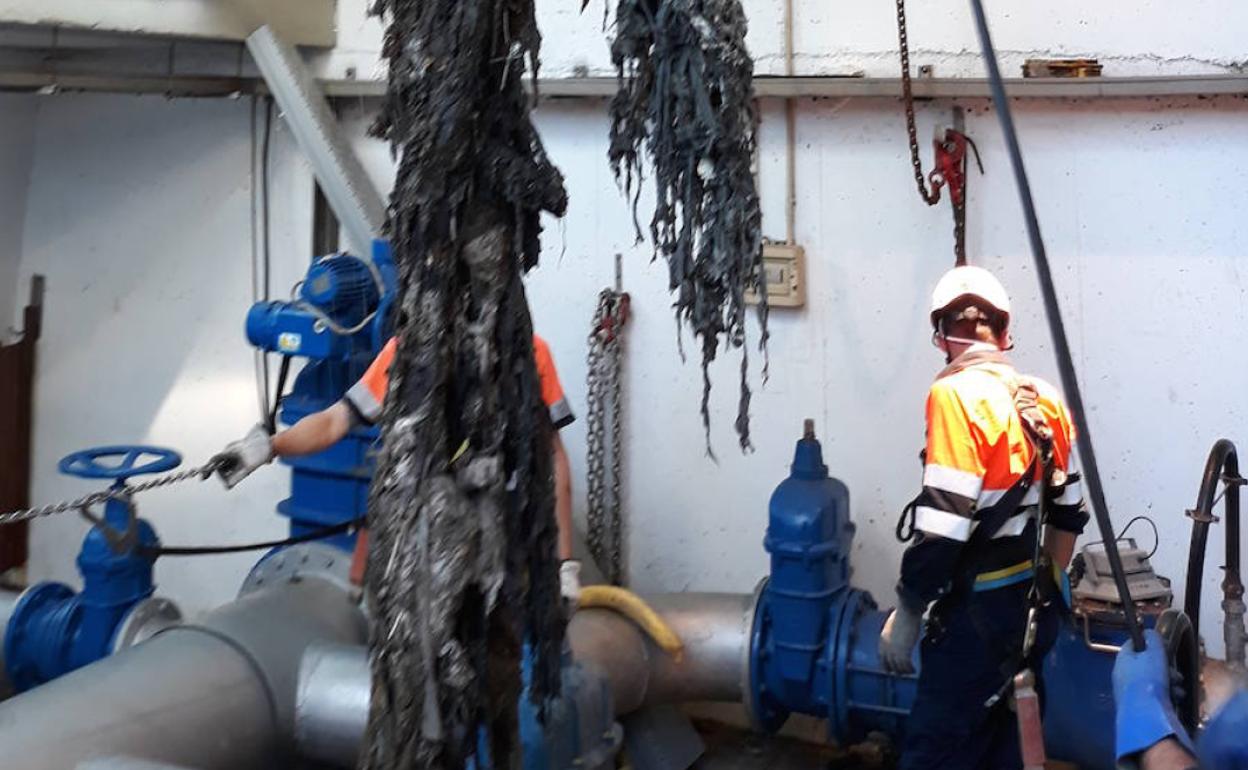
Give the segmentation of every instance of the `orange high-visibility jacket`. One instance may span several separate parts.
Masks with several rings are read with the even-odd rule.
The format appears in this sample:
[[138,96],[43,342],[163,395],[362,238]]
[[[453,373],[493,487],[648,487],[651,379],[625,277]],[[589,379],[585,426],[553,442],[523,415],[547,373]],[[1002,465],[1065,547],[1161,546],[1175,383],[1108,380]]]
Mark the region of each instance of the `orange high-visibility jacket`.
[[[359,381],[348,390],[344,400],[358,419],[369,424],[374,424],[380,418],[389,383],[389,371],[397,350],[397,338],[392,337],[371,364]],[[573,422],[575,418],[562,388],[549,348],[543,339],[534,334],[533,339],[535,361],[540,381],[541,396],[550,413],[553,426],[558,430]],[[351,567],[351,581],[358,585],[363,583],[368,547],[368,529],[359,531]]]
[[[915,502],[914,526],[919,538],[905,551],[898,593],[901,600],[917,612],[952,586],[958,565],[970,562],[978,574],[1024,573],[1034,552],[1039,483],[1031,488],[1017,508],[978,554],[961,553],[985,509],[1000,500],[1031,466],[1035,451],[1015,405],[1011,383],[1020,377],[1007,361],[980,361],[935,380],[929,392],[926,409],[927,431],[922,491]],[[1040,410],[1053,433],[1053,461],[1056,468],[1070,474],[1074,426],[1071,416],[1058,390],[1040,379],[1028,378],[1037,391]],[[1048,525],[1080,534],[1087,519],[1077,476],[1049,490]]]
[[[397,338],[391,338],[361,378],[346,394],[345,400],[361,420],[373,425],[380,418],[389,383],[389,371],[397,349]],[[535,334],[533,338],[534,356],[540,383],[541,397],[549,410],[553,426],[558,430],[573,422],[575,417],[563,391],[554,362],[546,342]]]

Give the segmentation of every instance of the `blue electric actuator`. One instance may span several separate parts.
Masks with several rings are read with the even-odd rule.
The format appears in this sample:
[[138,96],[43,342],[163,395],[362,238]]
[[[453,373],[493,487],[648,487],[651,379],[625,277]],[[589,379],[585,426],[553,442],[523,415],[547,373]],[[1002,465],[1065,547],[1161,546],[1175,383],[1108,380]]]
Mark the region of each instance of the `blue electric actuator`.
[[[315,259],[295,292],[296,299],[258,303],[249,310],[246,323],[247,338],[259,350],[308,360],[298,373],[291,391],[281,398],[280,421],[288,426],[339,401],[364,372],[393,334],[397,275],[389,242],[375,239],[370,261],[343,252]],[[278,513],[289,518],[293,537],[358,519],[366,512],[368,491],[374,467],[374,455],[379,429],[361,424],[331,448],[313,455],[282,459],[292,470],[291,495],[277,506]],[[354,533],[343,533],[325,541],[348,550],[354,546]]]

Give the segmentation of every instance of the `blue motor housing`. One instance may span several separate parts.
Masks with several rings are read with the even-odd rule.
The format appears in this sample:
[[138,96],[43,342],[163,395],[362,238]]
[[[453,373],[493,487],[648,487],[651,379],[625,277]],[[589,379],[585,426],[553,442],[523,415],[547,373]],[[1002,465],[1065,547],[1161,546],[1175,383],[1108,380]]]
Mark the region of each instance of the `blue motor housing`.
[[306,302],[319,308],[344,327],[354,327],[379,308],[381,295],[372,271],[363,260],[346,253],[330,255],[322,258],[313,264],[301,286],[301,295]]
[[[252,345],[265,351],[320,360],[334,359],[344,361],[364,351],[378,351],[390,335],[392,326],[390,310],[393,302],[396,273],[388,242],[379,240],[374,242],[371,267],[361,259],[348,254],[333,254],[314,260],[300,287],[299,301],[268,301],[255,304],[248,312],[246,323],[247,338]],[[382,288],[377,283],[378,275],[382,281]]]

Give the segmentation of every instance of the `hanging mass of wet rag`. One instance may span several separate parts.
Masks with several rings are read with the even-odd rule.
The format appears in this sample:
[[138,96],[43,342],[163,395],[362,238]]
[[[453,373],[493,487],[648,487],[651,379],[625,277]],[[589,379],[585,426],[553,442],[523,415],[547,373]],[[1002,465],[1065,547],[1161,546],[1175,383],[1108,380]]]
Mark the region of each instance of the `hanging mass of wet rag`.
[[[611,105],[610,161],[617,177],[632,200],[635,224],[646,157],[651,162],[656,204],[649,228],[655,251],[667,261],[678,323],[688,323],[701,343],[703,377],[702,415],[709,449],[709,368],[722,343],[742,348],[740,395],[736,427],[742,449],[749,448],[749,415],[748,356],[746,350],[746,292],[764,285],[759,202],[752,169],[758,122],[752,88],[753,62],[745,46],[746,18],[739,0],[618,0],[611,51],[622,84]],[[760,348],[765,351],[767,332],[766,291],[759,291]]]
[[370,545],[366,589],[371,618],[373,693],[366,748],[360,766],[368,769],[463,768],[483,740],[493,767],[518,767],[517,714],[522,643],[534,650],[532,698],[537,702],[557,691],[564,624],[559,598],[549,420],[541,403],[533,356],[531,323],[520,274],[537,263],[541,212],[563,215],[567,203],[561,175],[550,162],[530,121],[530,103],[522,82],[526,69],[536,74],[539,39],[531,0],[379,0],[374,8],[388,24],[384,52],[390,67],[389,85],[375,133],[391,142],[400,162],[390,210],[390,233],[401,274],[400,336],[383,423],[383,443],[369,505]]

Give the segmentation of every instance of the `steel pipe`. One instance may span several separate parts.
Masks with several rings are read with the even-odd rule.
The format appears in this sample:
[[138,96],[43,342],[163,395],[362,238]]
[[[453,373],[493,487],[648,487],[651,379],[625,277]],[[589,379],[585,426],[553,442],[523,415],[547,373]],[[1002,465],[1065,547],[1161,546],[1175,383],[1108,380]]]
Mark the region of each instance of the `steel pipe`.
[[242,770],[289,766],[294,743],[295,688],[301,654],[315,640],[360,644],[366,639],[363,615],[350,594],[330,581],[305,578],[258,591],[206,615],[199,623],[168,629],[149,641],[91,665],[0,704],[0,746],[4,747],[6,770],[64,770],[94,759],[125,757],[208,770]]
[[[576,660],[592,667],[609,682],[617,717],[647,705],[696,701],[740,702],[744,696],[750,631],[753,623],[753,595],[694,593],[646,597],[649,603],[684,641],[684,651],[678,660],[664,652],[627,618],[605,609],[581,609],[569,625],[568,636]],[[353,766],[364,737],[371,694],[367,651],[363,646],[313,645],[304,654],[296,700],[295,733],[299,756],[337,766]]]
[[632,621],[605,609],[587,609],[578,612],[569,626],[568,635],[576,660],[596,666],[611,685],[617,715],[625,715],[645,705],[699,701],[741,702],[746,692],[750,629],[753,622],[754,598],[747,594],[688,593],[645,597],[684,642],[684,653],[677,659],[662,651]]
[[316,644],[305,651],[300,668],[296,699],[295,736],[299,755],[339,767],[355,767],[363,741],[369,716],[371,693],[371,676],[367,648],[361,645],[334,645]]

